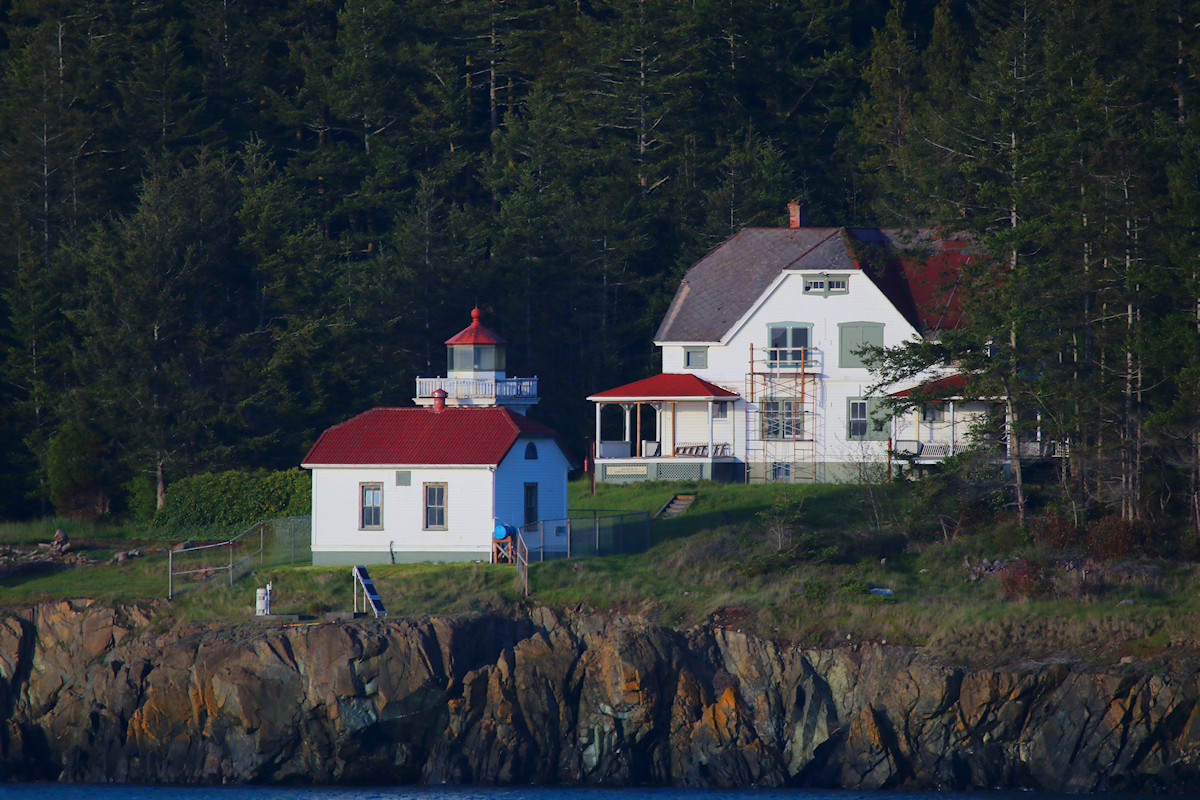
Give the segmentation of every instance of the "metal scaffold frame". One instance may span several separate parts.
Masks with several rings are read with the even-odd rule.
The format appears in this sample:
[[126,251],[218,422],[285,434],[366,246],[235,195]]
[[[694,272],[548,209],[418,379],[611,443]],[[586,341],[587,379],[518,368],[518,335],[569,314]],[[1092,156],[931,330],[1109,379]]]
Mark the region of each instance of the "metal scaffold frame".
[[[748,484],[771,481],[812,482],[817,479],[819,410],[818,402],[820,383],[819,353],[812,348],[799,348],[801,355],[799,361],[772,365],[769,348],[757,356],[751,344],[749,369],[746,375],[745,404],[745,439],[747,443],[746,476]],[[763,402],[767,400],[784,404],[789,416],[782,416],[782,412],[776,409],[774,422],[783,428],[787,435],[765,438]],[[786,465],[787,477],[774,474],[777,465]]]

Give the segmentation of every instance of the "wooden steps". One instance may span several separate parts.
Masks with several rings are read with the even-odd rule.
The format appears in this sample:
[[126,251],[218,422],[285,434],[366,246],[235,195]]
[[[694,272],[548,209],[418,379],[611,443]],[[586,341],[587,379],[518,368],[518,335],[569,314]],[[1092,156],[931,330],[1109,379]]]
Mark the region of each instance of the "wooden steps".
[[676,494],[661,507],[654,517],[657,519],[665,519],[674,517],[683,513],[696,500],[695,495],[689,494]]

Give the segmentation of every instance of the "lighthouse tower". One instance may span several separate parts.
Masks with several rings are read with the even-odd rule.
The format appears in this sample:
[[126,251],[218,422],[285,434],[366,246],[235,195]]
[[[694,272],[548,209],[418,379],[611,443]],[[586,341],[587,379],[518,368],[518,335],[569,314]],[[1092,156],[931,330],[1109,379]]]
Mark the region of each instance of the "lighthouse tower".
[[431,406],[435,403],[434,392],[440,390],[445,392],[445,406],[450,407],[481,407],[504,406],[523,415],[539,401],[537,390],[537,378],[509,378],[506,374],[506,341],[481,323],[481,310],[476,308],[471,311],[472,322],[469,326],[445,342],[447,346],[447,378],[417,378],[416,405]]

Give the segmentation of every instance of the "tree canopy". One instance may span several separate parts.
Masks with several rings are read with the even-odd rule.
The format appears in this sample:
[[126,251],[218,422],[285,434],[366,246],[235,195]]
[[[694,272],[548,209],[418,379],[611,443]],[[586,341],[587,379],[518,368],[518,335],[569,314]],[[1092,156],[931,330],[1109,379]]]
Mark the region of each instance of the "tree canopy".
[[[895,0],[626,0],[401,2],[150,0],[132,5],[102,0],[16,0],[0,7],[0,263],[0,517],[37,513],[66,486],[86,487],[88,508],[120,507],[120,487],[143,474],[169,481],[206,470],[293,466],[322,429],[370,405],[409,403],[416,376],[443,373],[443,341],[465,325],[474,304],[510,343],[510,372],[542,376],[539,415],[582,450],[589,393],[654,371],[653,331],[685,267],[744,225],[784,225],[788,200],[806,202],[813,225],[932,226],[973,235],[991,255],[967,276],[969,328],[934,350],[961,361],[988,348],[973,376],[1011,396],[1014,416],[1073,446],[1061,483],[1068,502],[1114,509],[1131,519],[1168,514],[1200,524],[1200,290],[1195,210],[1200,204],[1200,132],[1194,62],[1200,49],[1200,4],[1116,0]],[[67,441],[88,444],[66,473]],[[103,453],[101,475],[76,474]]]

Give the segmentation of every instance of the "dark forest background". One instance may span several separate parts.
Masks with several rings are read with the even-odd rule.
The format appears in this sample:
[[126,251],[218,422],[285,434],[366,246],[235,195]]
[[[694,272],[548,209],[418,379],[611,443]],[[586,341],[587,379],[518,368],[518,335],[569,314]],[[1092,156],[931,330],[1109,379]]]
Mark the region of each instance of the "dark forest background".
[[873,0],[359,0],[16,0],[0,4],[0,517],[131,509],[153,501],[155,484],[214,469],[294,467],[321,429],[371,406],[411,403],[415,377],[445,374],[443,341],[467,325],[473,305],[509,343],[509,374],[539,377],[543,401],[532,415],[558,428],[581,454],[592,417],[585,396],[656,370],[652,334],[684,268],[744,225],[785,225],[787,201],[806,202],[811,225],[937,226],[976,235],[994,257],[977,263],[965,288],[972,325],[936,352],[899,353],[888,368],[900,372],[923,360],[953,357],[975,370],[982,390],[1006,392],[1015,415],[1073,447],[1059,475],[1064,502],[1101,505],[1129,519],[1200,520],[1200,360],[1198,282],[1200,3],[1181,0],[928,1],[894,5]]

